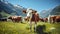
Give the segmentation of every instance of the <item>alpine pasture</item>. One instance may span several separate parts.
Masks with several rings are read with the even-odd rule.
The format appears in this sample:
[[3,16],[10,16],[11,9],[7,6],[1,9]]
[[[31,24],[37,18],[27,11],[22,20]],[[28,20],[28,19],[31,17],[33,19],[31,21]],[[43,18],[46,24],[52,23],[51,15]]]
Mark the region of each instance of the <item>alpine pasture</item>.
[[[5,22],[0,21],[0,34],[38,34],[40,32],[34,32],[34,24],[33,25],[33,30],[32,28],[33,31],[30,31],[28,22],[24,22],[22,23],[18,22],[20,23],[9,21],[10,22],[3,21]],[[59,34],[60,32],[60,24],[58,23],[54,23],[42,22],[38,22],[37,25],[38,27],[40,25],[41,26],[45,25],[46,28],[45,29],[43,32],[45,32],[47,34]],[[40,31],[41,31],[41,30],[40,29]]]

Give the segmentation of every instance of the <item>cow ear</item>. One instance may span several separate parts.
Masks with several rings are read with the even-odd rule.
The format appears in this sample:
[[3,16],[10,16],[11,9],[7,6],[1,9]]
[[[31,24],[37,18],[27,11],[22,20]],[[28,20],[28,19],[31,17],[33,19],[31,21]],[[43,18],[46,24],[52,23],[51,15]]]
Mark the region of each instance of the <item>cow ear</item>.
[[26,10],[23,10],[23,13],[26,13]]
[[34,11],[30,12],[33,13],[33,12]]

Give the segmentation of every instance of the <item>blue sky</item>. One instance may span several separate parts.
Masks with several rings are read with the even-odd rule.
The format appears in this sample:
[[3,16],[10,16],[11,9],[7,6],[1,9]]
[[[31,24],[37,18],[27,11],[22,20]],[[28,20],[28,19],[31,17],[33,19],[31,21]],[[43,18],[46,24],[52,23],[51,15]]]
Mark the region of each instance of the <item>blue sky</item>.
[[16,5],[17,4],[22,6],[26,8],[31,8],[37,10],[39,12],[43,10],[46,10],[51,9],[57,6],[58,5],[60,5],[60,0],[5,0],[8,1],[8,2],[13,4]]

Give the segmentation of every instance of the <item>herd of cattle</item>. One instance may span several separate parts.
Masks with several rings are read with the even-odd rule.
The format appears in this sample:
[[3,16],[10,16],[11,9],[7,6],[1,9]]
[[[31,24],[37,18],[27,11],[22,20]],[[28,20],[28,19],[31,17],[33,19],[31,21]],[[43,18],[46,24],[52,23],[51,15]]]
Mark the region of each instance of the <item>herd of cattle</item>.
[[[36,10],[28,9],[27,10],[23,10],[23,13],[27,13],[27,16],[26,17],[18,16],[15,15],[15,16],[8,16],[7,18],[0,18],[0,21],[13,21],[13,22],[21,22],[21,23],[25,21],[30,21],[31,20],[32,21],[38,22],[39,21],[40,22],[41,21],[41,22],[50,22],[50,23],[56,23],[56,22],[60,22],[60,15],[49,15],[47,18],[41,18],[41,17],[39,17],[39,15]],[[32,15],[30,16],[30,14]],[[29,16],[29,17],[28,16]],[[31,17],[32,16],[32,17]]]
[[[21,22],[22,23],[24,21],[29,21],[29,18],[25,17],[24,18],[20,16],[11,16],[7,18],[0,18],[0,21],[9,21],[10,20],[14,22]],[[49,18],[40,18],[39,16],[36,18],[39,18],[38,21],[47,22],[53,23],[60,22],[60,14],[59,16],[57,15],[53,16],[55,15],[51,16],[47,17]],[[34,18],[33,17],[33,19],[34,19]]]

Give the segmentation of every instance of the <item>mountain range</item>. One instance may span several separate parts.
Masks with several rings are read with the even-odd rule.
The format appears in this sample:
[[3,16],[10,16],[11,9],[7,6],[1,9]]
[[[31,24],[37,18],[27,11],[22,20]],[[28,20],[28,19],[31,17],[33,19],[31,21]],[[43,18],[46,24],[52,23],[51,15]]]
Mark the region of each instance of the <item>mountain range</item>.
[[25,8],[19,5],[14,5],[10,3],[6,2],[4,2],[0,1],[0,18],[5,17],[12,15],[23,16],[23,17],[27,15],[25,14],[24,14],[21,12],[27,8]]
[[60,15],[60,5],[58,6],[57,6],[53,9],[52,10],[50,13],[50,15]]
[[57,6],[52,9],[47,10],[43,10],[40,12],[40,16],[41,18],[45,18],[49,16],[50,15],[60,15],[60,5]]
[[[21,16],[25,17],[27,15],[22,13],[24,12],[21,11],[28,9],[26,8],[25,8],[19,5],[14,5],[8,2],[6,2],[0,1],[0,18],[4,18],[12,15],[13,16],[14,15]],[[44,10],[42,10],[39,14],[41,18],[45,18],[49,16],[50,15],[60,15],[60,5],[57,6],[52,9]]]

